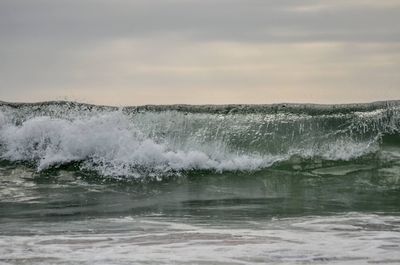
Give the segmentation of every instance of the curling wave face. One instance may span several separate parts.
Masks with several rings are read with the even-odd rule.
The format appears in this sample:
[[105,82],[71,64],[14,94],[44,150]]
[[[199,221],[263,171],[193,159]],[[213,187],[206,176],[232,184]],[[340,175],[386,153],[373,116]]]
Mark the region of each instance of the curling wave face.
[[293,160],[330,161],[348,161],[379,152],[386,136],[398,139],[400,127],[400,102],[373,103],[373,104],[321,106],[317,105],[213,106],[152,106],[119,108],[89,105],[70,102],[49,102],[47,103],[25,104],[0,103],[0,157],[4,160],[33,164],[40,171],[72,163],[79,163],[80,168],[96,172],[104,176],[128,178],[156,177],[179,174],[185,171],[197,170],[230,171],[255,171]]

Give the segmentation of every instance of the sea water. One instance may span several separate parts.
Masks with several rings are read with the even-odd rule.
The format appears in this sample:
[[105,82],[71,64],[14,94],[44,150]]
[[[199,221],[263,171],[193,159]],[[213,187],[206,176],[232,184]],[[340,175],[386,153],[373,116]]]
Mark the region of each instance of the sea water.
[[33,104],[0,103],[0,264],[300,264],[400,264],[400,102],[349,105],[313,105],[287,104],[269,105],[189,106],[185,105],[129,107],[120,108],[64,102],[49,102]]

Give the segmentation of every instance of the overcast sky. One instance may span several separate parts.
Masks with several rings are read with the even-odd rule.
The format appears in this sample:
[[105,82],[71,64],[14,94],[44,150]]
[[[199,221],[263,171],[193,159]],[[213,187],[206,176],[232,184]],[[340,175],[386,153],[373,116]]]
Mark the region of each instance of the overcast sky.
[[107,0],[0,0],[0,101],[35,101],[67,99],[101,104],[126,105],[187,103],[193,104],[304,102],[329,103],[362,102],[390,99],[400,99],[400,0]]

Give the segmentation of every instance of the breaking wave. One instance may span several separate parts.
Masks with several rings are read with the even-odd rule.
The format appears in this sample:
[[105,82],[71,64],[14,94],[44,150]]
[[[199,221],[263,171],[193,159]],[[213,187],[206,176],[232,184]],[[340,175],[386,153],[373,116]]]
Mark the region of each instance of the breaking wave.
[[129,178],[140,178],[148,176],[160,176],[195,170],[232,171],[255,171],[297,158],[309,160],[348,161],[379,152],[385,137],[398,138],[400,126],[400,102],[394,101],[368,104],[348,105],[312,105],[290,104],[268,105],[193,106],[185,105],[129,107],[120,108],[82,104],[71,102],[51,102],[30,104],[0,103],[0,158],[7,161],[32,163],[40,171],[72,163],[78,162],[81,168],[97,172],[105,176]]

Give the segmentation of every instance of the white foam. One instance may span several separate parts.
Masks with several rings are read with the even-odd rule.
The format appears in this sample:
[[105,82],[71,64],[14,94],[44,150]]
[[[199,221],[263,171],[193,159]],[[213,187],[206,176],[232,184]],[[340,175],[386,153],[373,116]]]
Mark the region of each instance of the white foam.
[[[195,123],[187,127],[187,118],[184,114],[164,113],[160,114],[129,116],[120,111],[92,113],[92,115],[79,115],[69,116],[65,118],[45,116],[32,116],[19,123],[12,122],[10,117],[0,111],[0,154],[2,158],[14,161],[26,161],[35,162],[39,171],[55,166],[76,161],[83,161],[82,167],[110,176],[140,177],[144,175],[160,175],[173,172],[188,170],[242,171],[255,170],[268,167],[279,161],[286,160],[293,155],[310,158],[318,156],[324,159],[335,160],[350,160],[378,149],[377,138],[370,141],[356,141],[351,138],[328,139],[317,145],[310,144],[308,140],[304,143],[300,143],[298,148],[287,151],[283,147],[280,152],[271,153],[268,149],[259,151],[246,150],[245,143],[242,150],[238,150],[228,144],[231,137],[238,137],[237,131],[250,139],[245,140],[252,143],[251,137],[259,137],[255,131],[246,132],[247,125],[235,127],[236,131],[230,136],[229,128],[208,128],[207,116],[193,116],[188,119],[198,118],[201,126],[199,130]],[[222,130],[229,131],[221,136],[217,134]],[[286,142],[273,144],[287,145]],[[158,123],[165,124],[157,128]],[[259,124],[257,119],[254,123]]]
[[269,166],[281,158],[277,156],[243,155],[232,154],[223,150],[214,150],[210,153],[200,152],[201,146],[187,146],[186,150],[175,150],[166,143],[157,142],[144,136],[138,128],[122,112],[114,112],[81,119],[69,120],[57,119],[49,117],[35,117],[28,120],[19,126],[9,123],[0,128],[0,139],[5,149],[1,157],[11,160],[37,161],[38,170],[43,170],[55,165],[59,165],[73,161],[85,161],[85,167],[96,170],[105,175],[118,176],[137,176],[137,167],[142,171],[157,172],[162,172],[197,169],[213,169],[218,171],[229,170],[254,170],[261,167]]
[[[14,263],[21,263],[21,258],[28,264],[79,264],[83,263],[88,264],[372,264],[398,264],[400,260],[399,242],[400,238],[399,216],[356,214],[325,216],[311,216],[273,220],[264,220],[240,223],[240,227],[234,222],[216,226],[212,224],[202,225],[174,218],[135,218],[87,219],[83,221],[70,221],[51,223],[47,222],[35,223],[23,227],[22,231],[30,233],[34,232],[35,236],[23,234],[7,235],[0,237],[0,254],[4,260]],[[19,231],[18,224],[9,224],[4,228]]]

